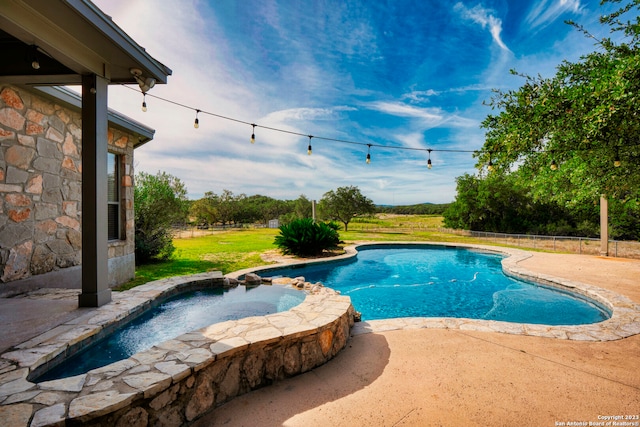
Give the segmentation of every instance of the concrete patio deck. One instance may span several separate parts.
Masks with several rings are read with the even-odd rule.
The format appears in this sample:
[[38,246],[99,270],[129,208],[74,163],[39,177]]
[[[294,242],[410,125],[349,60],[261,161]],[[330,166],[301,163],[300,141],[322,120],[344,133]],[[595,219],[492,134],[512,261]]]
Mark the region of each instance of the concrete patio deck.
[[[374,321],[368,327],[357,323],[347,347],[333,360],[315,370],[239,397],[215,410],[194,424],[198,427],[218,425],[241,426],[485,426],[640,425],[640,335],[610,342],[589,342],[475,331],[426,329],[386,330],[385,321]],[[640,261],[590,256],[535,253],[519,264],[529,270],[594,285],[617,292],[640,304]],[[365,328],[373,328],[373,333],[358,333]]]

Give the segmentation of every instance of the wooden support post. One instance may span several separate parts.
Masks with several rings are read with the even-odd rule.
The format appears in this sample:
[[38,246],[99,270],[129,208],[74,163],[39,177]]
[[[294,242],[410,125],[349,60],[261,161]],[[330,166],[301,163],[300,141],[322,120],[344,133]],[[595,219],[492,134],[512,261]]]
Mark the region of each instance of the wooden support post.
[[79,296],[79,307],[99,307],[111,301],[111,290],[108,285],[107,206],[107,140],[108,120],[107,101],[108,81],[96,75],[82,76],[82,292]]
[[608,200],[606,195],[601,195],[600,200],[600,215],[601,237],[601,243],[600,252],[601,256],[608,256],[608,242],[609,238],[608,225]]

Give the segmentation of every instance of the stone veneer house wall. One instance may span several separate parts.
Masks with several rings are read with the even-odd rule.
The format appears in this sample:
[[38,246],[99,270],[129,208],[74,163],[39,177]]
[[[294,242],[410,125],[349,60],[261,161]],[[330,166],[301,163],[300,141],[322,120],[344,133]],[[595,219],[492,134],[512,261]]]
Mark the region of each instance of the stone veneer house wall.
[[[0,84],[0,283],[0,295],[11,289],[15,293],[27,288],[47,286],[47,281],[58,287],[80,287],[81,279],[80,269],[82,244],[81,228],[82,214],[82,132],[80,96],[66,89],[49,87],[40,89]],[[150,140],[154,131],[110,110],[108,130],[108,150],[110,154],[110,171],[117,173],[117,193],[110,192],[110,202],[114,207],[108,247],[109,286],[120,284],[134,278],[133,149]]]

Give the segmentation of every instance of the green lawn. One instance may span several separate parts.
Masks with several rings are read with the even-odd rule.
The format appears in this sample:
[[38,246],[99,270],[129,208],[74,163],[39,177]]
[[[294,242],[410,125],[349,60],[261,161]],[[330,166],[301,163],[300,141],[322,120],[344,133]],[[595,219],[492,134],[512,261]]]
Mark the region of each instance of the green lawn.
[[275,236],[280,232],[276,229],[242,229],[217,232],[212,235],[191,238],[177,239],[173,241],[176,250],[171,261],[140,266],[136,266],[136,278],[117,289],[124,290],[158,279],[175,276],[192,274],[215,270],[220,270],[224,274],[242,269],[265,264],[260,257],[260,253],[276,248],[273,243]]
[[[273,242],[280,230],[274,229],[238,229],[216,232],[211,235],[200,237],[174,239],[175,252],[172,261],[136,267],[136,279],[121,286],[116,290],[125,290],[151,281],[174,276],[194,274],[208,271],[219,270],[224,274],[243,269],[266,264],[259,255],[265,251],[277,249]],[[372,218],[358,218],[351,223],[349,232],[340,231],[340,238],[347,244],[363,241],[423,241],[481,243],[478,239],[437,232],[442,223],[442,217],[429,215],[410,215],[392,216],[383,214]]]

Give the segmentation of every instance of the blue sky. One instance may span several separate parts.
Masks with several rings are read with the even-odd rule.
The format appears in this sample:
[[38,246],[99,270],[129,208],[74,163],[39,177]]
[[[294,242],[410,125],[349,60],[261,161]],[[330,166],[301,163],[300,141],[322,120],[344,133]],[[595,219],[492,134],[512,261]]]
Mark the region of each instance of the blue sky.
[[[193,108],[188,109],[147,96],[148,112],[141,112],[142,95],[124,87],[110,87],[109,106],[157,130],[154,140],[135,151],[135,171],[171,173],[185,182],[191,199],[201,198],[205,191],[260,194],[282,199],[295,199],[301,194],[318,201],[324,193],[342,186],[356,186],[377,204],[445,203],[455,200],[455,178],[467,172],[474,173],[475,160],[470,153],[441,151],[481,149],[484,135],[479,123],[493,111],[482,103],[491,98],[491,88],[507,89],[520,87],[524,80],[509,73],[512,68],[524,73],[551,76],[562,59],[573,60],[595,49],[594,42],[563,22],[572,18],[599,36],[605,30],[596,22],[603,10],[597,0],[485,0],[481,1],[403,0],[172,0],[93,0],[117,24],[152,55],[174,71],[167,85],[157,85],[149,93]],[[355,145],[312,138],[313,155],[307,155],[308,137],[270,130],[262,127],[360,143]],[[255,145],[250,143],[251,125],[222,119],[205,112],[257,124]],[[194,130],[195,109],[200,109],[200,128]],[[367,144],[371,144],[371,164],[366,164]],[[433,169],[426,167],[429,148]]]

